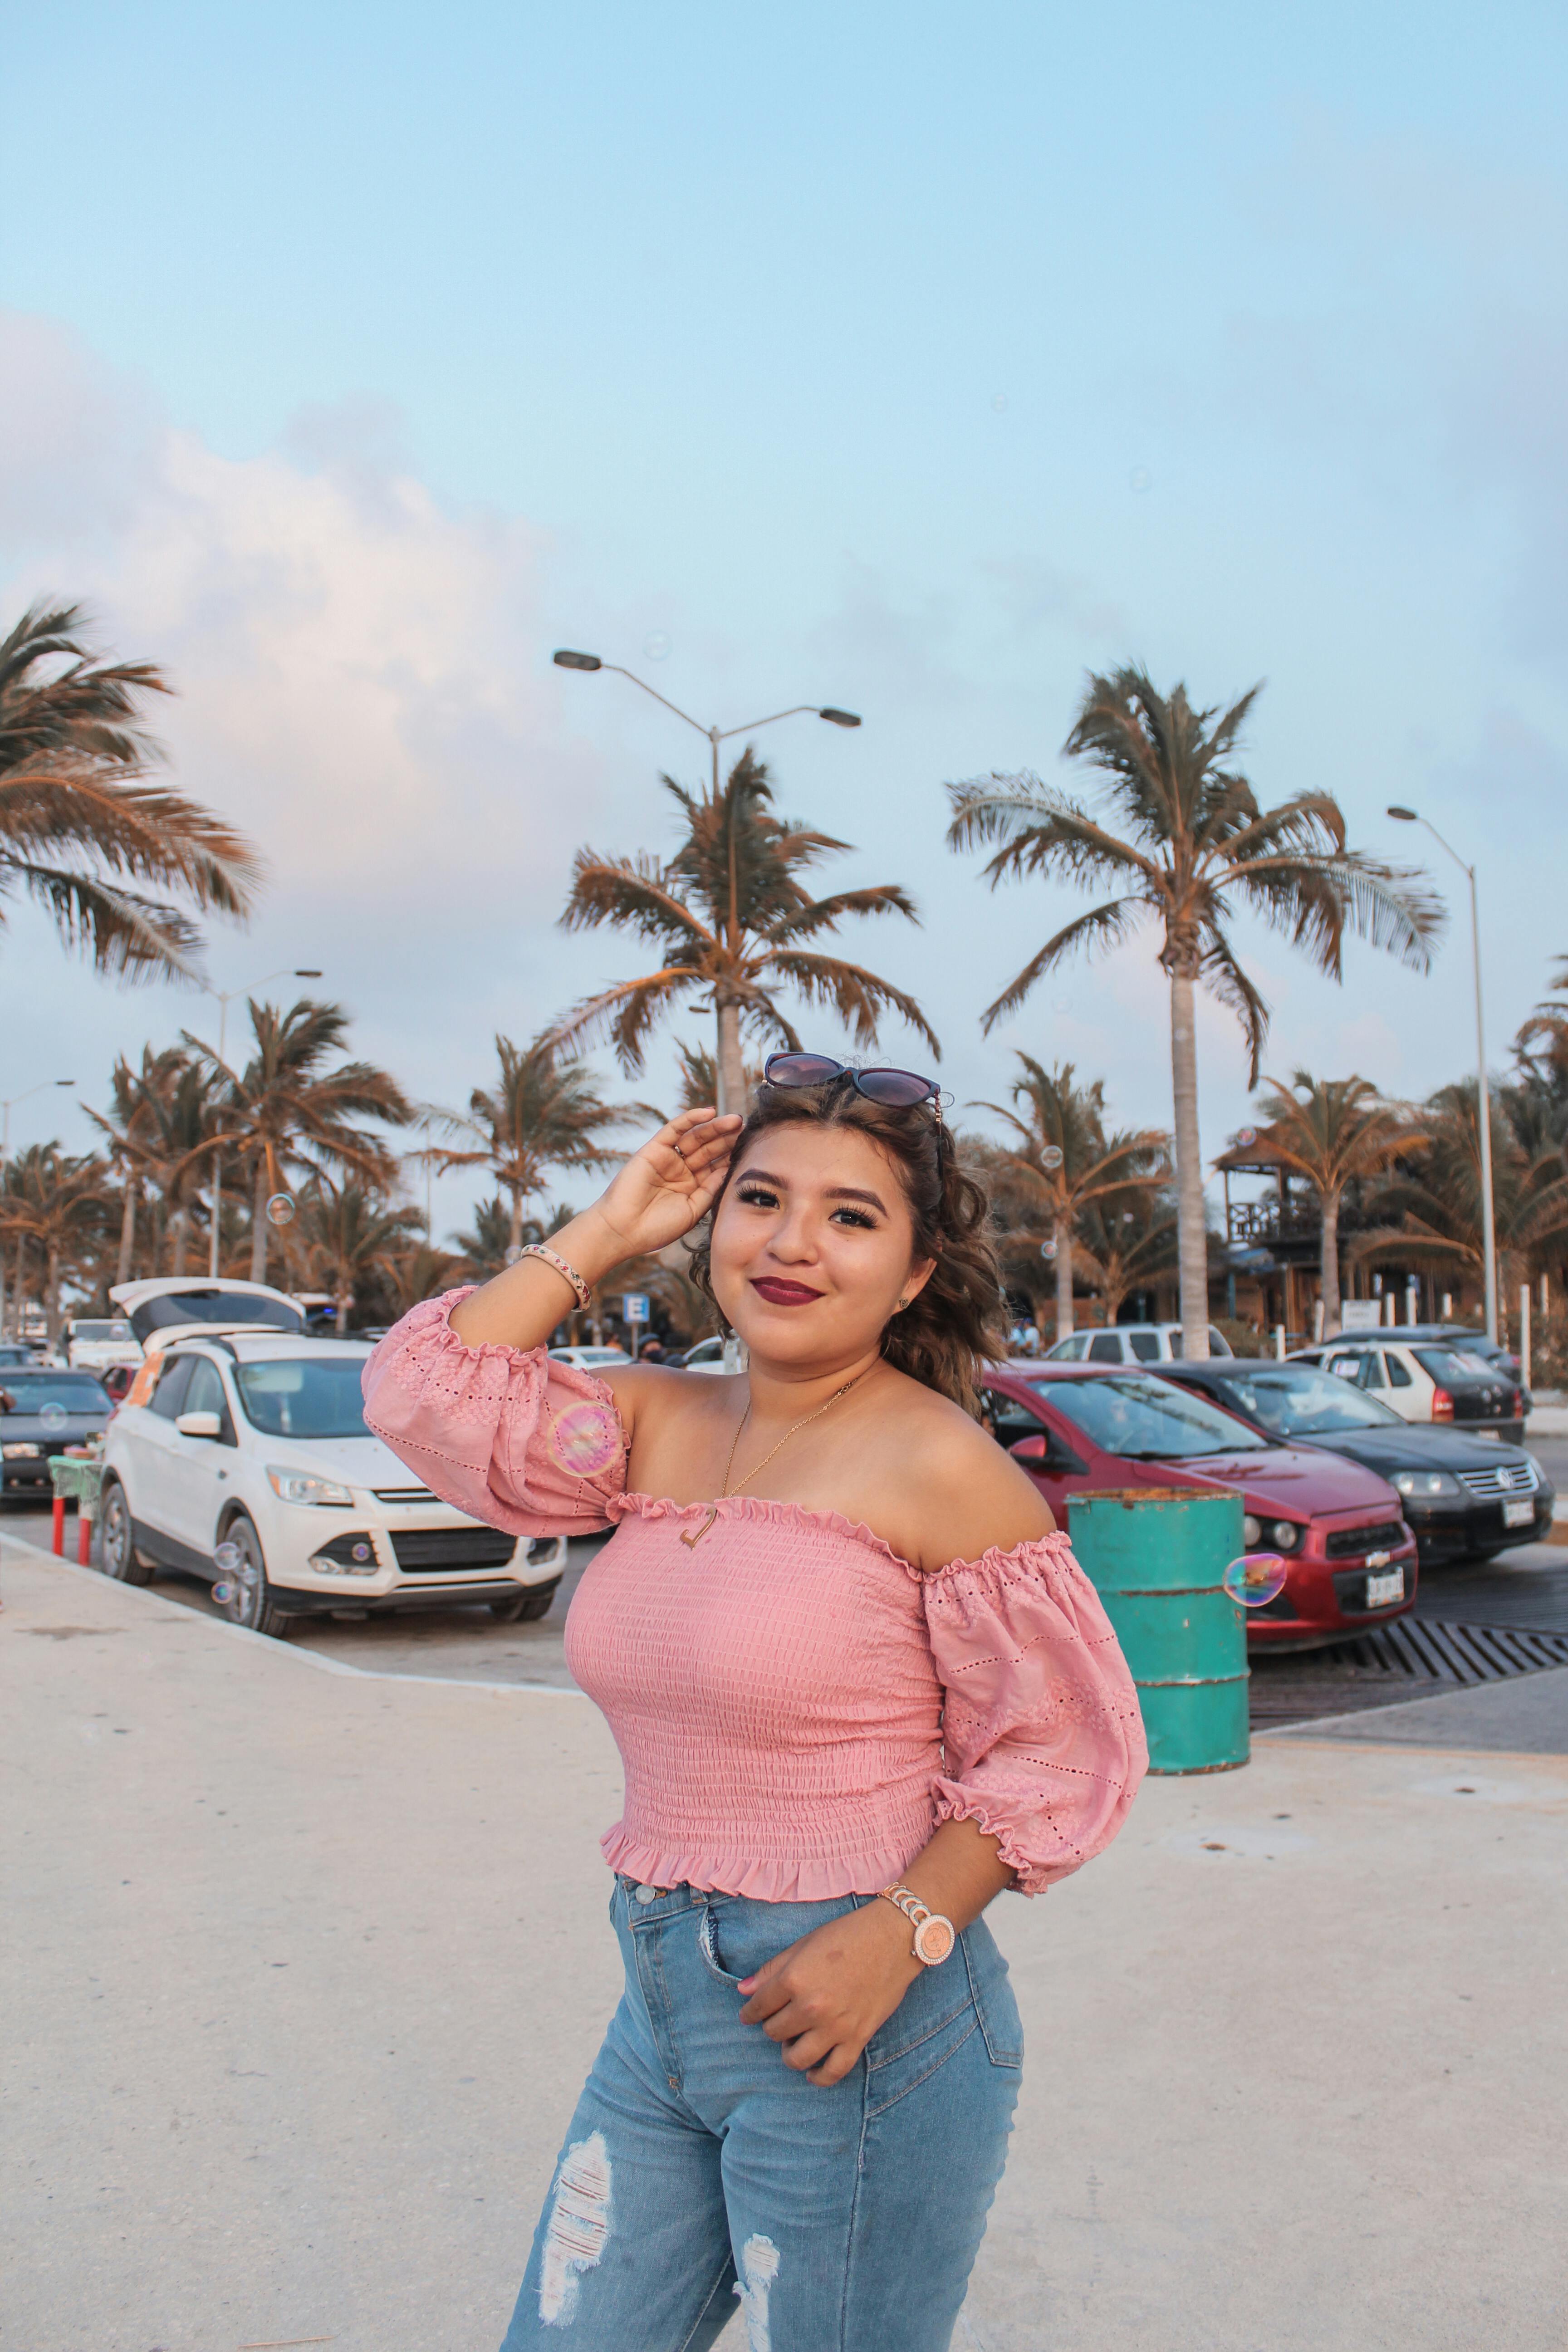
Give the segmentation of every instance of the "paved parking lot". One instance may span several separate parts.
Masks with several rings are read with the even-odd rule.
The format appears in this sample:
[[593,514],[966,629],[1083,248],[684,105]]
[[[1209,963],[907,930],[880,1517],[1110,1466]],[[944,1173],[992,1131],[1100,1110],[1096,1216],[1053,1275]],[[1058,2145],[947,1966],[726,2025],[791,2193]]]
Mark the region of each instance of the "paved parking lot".
[[[618,1762],[597,1713],[575,1693],[333,1672],[334,1661],[5,1546],[0,1549],[0,1746],[12,1799],[0,1817],[6,1894],[5,2227],[10,2242],[4,2342],[22,2352],[221,2352],[308,2342],[346,2352],[488,2352],[499,2341],[561,2127],[616,1989],[596,1835],[617,1811]],[[1040,1903],[997,1906],[1032,2051],[1013,2156],[955,2345],[973,2352],[1562,2352],[1568,2206],[1560,2144],[1568,2069],[1561,1956],[1568,1944],[1568,1672],[1388,1711],[1378,1738],[1268,1735],[1245,1773],[1150,1782],[1111,1853]],[[1470,1708],[1469,1747],[1411,1746],[1395,1726],[1455,1705]]]

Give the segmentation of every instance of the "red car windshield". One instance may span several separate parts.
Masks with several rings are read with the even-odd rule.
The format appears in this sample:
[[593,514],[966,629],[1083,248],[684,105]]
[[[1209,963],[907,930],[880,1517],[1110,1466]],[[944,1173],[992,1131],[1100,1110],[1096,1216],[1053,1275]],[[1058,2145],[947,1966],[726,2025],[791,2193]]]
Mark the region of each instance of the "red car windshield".
[[1100,1450],[1125,1459],[1174,1459],[1207,1454],[1267,1450],[1268,1442],[1202,1398],[1154,1377],[1132,1373],[1072,1380],[1035,1377],[1029,1383],[1051,1408],[1073,1422]]

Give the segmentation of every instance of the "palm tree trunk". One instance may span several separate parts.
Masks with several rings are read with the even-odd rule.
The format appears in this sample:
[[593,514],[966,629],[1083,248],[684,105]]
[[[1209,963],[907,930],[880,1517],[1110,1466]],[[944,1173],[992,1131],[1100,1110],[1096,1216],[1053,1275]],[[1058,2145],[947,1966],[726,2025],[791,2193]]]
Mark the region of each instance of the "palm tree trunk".
[[187,1204],[183,1200],[171,1219],[170,1229],[171,1249],[171,1275],[182,1277],[187,1271],[187,1244],[189,1218]]
[[264,1160],[258,1166],[254,1181],[253,1194],[250,1280],[258,1283],[266,1283],[268,1238],[268,1228],[265,1212],[268,1194],[268,1172]]
[[47,1286],[45,1305],[47,1339],[51,1346],[58,1339],[60,1321],[59,1304],[59,1261],[58,1245],[50,1242],[47,1253]]
[[1071,1335],[1074,1328],[1072,1259],[1072,1237],[1070,1215],[1058,1215],[1054,1226],[1056,1247],[1055,1283],[1056,1301],[1056,1338],[1058,1341]]
[[1201,1361],[1208,1357],[1207,1251],[1197,1100],[1194,977],[1190,971],[1171,971],[1172,1050],[1174,1142],[1177,1183],[1179,1291],[1184,1355]]
[[510,1197],[510,1250],[514,1254],[511,1262],[515,1263],[516,1254],[521,1249],[521,1237],[522,1223],[522,1192],[513,1187]]
[[1323,1337],[1329,1338],[1338,1331],[1342,1318],[1338,1235],[1341,1196],[1337,1189],[1321,1196],[1321,1285],[1323,1307]]
[[722,1114],[735,1112],[743,1116],[746,1110],[744,1065],[741,1036],[740,1007],[732,1003],[720,1003],[717,1013],[717,1045],[718,1110]]
[[117,1283],[122,1285],[131,1281],[135,1237],[136,1200],[136,1179],[129,1173],[126,1177],[117,1266]]

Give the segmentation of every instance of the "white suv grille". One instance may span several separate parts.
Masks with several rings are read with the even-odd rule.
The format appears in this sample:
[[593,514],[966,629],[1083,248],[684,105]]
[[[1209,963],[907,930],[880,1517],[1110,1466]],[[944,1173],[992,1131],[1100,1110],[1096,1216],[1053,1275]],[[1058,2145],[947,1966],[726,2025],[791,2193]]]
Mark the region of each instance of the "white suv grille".
[[435,1495],[425,1486],[414,1485],[374,1491],[378,1501],[390,1506],[427,1505],[437,1501]]
[[1537,1480],[1533,1465],[1526,1462],[1520,1464],[1501,1464],[1497,1468],[1457,1473],[1460,1483],[1472,1497],[1483,1500],[1499,1498],[1506,1495],[1528,1494],[1536,1491]]

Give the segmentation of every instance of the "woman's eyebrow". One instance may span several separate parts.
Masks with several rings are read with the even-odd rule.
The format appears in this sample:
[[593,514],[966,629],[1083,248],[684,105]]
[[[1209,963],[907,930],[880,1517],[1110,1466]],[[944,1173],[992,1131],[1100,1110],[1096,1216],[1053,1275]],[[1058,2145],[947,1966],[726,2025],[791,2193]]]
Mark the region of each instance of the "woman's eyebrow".
[[874,1207],[883,1214],[887,1213],[885,1203],[874,1192],[847,1187],[836,1187],[829,1190],[826,1197],[837,1200],[847,1200],[864,1202]]

